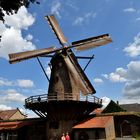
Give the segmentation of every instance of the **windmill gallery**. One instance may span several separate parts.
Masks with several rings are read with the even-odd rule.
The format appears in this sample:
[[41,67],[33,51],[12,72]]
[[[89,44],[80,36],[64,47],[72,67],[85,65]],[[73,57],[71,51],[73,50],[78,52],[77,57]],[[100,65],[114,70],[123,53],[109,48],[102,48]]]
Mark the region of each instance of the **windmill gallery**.
[[[46,139],[49,140],[60,140],[63,133],[69,132],[72,138],[73,137],[72,130],[73,126],[77,124],[81,121],[89,118],[91,112],[97,108],[102,107],[102,100],[97,97],[93,96],[96,92],[94,88],[88,79],[84,71],[90,62],[94,58],[92,57],[79,56],[75,56],[73,49],[80,51],[84,51],[85,50],[94,48],[112,42],[111,37],[107,34],[102,35],[81,40],[73,42],[69,45],[68,41],[63,34],[54,16],[53,15],[49,15],[44,18],[46,18],[52,30],[53,31],[62,47],[58,48],[53,47],[36,50],[11,54],[9,54],[9,58],[10,58],[9,62],[14,63],[33,58],[37,58],[38,61],[43,70],[44,70],[42,65],[38,57],[51,57],[50,65],[51,69],[51,74],[50,79],[47,77],[49,81],[48,94],[28,97],[25,101],[25,107],[31,110],[37,114],[41,118],[36,120],[41,125],[44,119],[46,123],[42,131],[46,131],[45,136],[41,135],[32,139],[37,140]],[[78,62],[78,59],[87,59],[89,60],[85,68],[83,70]],[[37,129],[36,128],[37,133],[44,133]],[[83,140],[84,135],[80,138],[79,136],[79,140]],[[81,101],[81,96],[85,97]],[[19,138],[22,139],[30,139],[29,138]],[[42,130],[41,126],[40,127]]]

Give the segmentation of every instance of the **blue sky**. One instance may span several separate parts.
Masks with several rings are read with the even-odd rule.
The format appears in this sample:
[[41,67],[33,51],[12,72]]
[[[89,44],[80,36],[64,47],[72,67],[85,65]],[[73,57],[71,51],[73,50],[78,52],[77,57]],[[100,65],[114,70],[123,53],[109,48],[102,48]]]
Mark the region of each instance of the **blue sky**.
[[[53,46],[60,47],[60,46],[55,36],[51,30],[44,16],[50,14],[54,14],[58,21],[63,32],[69,43],[78,40],[103,34],[109,33],[113,41],[112,43],[91,50],[80,52],[75,52],[76,55],[87,56],[95,55],[94,59],[86,70],[86,73],[97,92],[95,96],[105,99],[105,103],[109,98],[115,101],[119,100],[122,103],[140,103],[140,25],[140,1],[128,0],[123,1],[121,0],[87,0],[86,2],[83,0],[78,1],[70,0],[43,0],[40,5],[30,5],[30,9],[21,8],[16,15],[10,16],[5,15],[5,26],[0,21],[0,34],[2,35],[2,39],[0,43],[0,109],[7,109],[19,107],[19,108],[24,109],[24,99],[32,95],[35,95],[47,93],[48,83],[36,59],[32,59],[15,64],[12,65],[8,63],[8,54],[11,53]],[[50,71],[48,67],[49,58],[41,59],[41,60],[48,75]],[[87,61],[83,60],[79,63],[84,67]]]

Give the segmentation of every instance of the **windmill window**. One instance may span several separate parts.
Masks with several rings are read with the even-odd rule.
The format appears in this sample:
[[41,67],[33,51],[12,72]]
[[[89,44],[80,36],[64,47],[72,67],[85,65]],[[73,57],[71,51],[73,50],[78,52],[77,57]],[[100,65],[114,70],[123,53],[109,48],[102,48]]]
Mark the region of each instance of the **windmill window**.
[[59,80],[58,76],[56,76],[55,78],[55,82],[56,84]]
[[58,65],[60,66],[58,67],[62,67],[62,63],[60,61]]

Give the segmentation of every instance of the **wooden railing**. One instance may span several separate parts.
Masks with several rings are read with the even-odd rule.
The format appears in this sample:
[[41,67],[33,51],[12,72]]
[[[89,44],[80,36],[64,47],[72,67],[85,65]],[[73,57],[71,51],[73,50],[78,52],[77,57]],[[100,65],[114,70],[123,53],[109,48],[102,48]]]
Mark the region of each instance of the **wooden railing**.
[[100,104],[102,104],[102,99],[101,99],[97,97],[92,95],[84,96],[75,95],[69,94],[65,94],[64,96],[60,95],[53,95],[49,96],[46,94],[41,94],[43,95],[30,96],[29,98],[25,99],[25,105],[32,103],[46,102],[53,101],[62,101],[66,100],[71,101],[84,101]]

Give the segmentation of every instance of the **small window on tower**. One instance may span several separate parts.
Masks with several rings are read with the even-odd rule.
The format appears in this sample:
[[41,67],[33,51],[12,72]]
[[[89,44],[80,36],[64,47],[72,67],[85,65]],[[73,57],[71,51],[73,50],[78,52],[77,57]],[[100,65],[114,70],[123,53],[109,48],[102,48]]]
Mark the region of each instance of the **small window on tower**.
[[56,76],[55,78],[55,82],[56,84],[59,80],[58,76]]
[[58,67],[62,67],[62,63],[60,61],[58,65],[60,66]]

